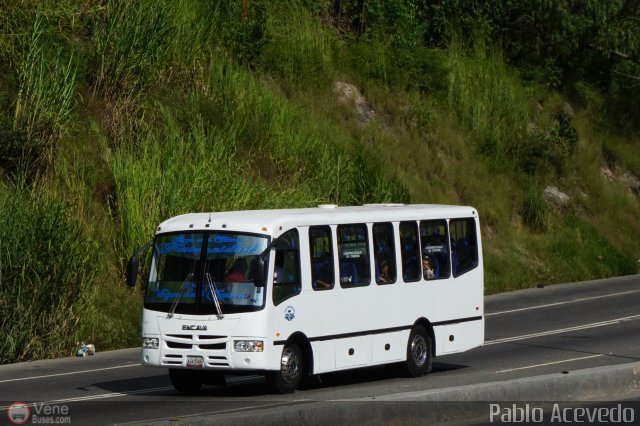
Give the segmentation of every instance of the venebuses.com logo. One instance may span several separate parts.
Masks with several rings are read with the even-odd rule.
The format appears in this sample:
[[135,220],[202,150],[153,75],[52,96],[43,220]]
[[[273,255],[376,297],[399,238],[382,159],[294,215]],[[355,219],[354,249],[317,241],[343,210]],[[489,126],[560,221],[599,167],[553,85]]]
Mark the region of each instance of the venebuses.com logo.
[[71,424],[71,418],[69,415],[69,407],[66,405],[62,405],[42,403],[35,403],[29,404],[22,402],[14,402],[7,408],[7,417],[12,424],[21,425],[29,423],[32,424]]
[[30,412],[29,405],[21,402],[15,402],[10,405],[7,411],[7,415],[10,421],[14,424],[24,424],[28,421],[30,416]]

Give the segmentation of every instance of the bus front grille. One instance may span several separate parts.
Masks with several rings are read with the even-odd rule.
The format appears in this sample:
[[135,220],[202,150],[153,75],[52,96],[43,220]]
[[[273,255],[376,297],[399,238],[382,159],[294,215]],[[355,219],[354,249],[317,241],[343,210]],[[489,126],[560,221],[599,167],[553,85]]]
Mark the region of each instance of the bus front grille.
[[166,341],[167,346],[172,349],[192,349],[193,345],[192,344],[182,343],[170,341]]
[[228,361],[226,356],[208,356],[207,359],[207,365],[210,366],[215,366],[219,367],[224,366],[229,366]]
[[162,365],[182,365],[184,361],[183,356],[192,353],[186,351],[197,351],[194,355],[200,353],[204,356],[207,366],[218,367],[228,367],[227,351],[229,347],[228,336],[200,334],[191,335],[187,334],[163,334],[164,347],[168,354],[163,354]]
[[165,354],[162,359],[162,364],[165,365],[182,365],[183,361],[182,360],[183,356],[179,354]]
[[190,334],[167,334],[166,337],[167,337],[190,340],[194,337]]
[[222,342],[224,343],[208,344],[201,344],[200,343],[199,348],[203,350],[225,350],[226,348],[226,343]]

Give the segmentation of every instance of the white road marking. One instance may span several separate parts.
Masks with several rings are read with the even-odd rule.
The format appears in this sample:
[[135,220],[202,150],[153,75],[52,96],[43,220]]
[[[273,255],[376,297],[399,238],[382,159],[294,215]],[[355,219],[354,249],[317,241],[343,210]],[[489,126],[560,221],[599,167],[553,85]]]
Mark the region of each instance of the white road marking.
[[[225,414],[237,412],[241,412],[249,410],[256,408],[260,409],[261,408],[283,406],[289,406],[298,403],[314,402],[314,399],[299,399],[295,400],[285,401],[281,401],[265,404],[256,405],[250,406],[244,406],[235,408],[212,411],[197,413],[180,415],[175,417],[186,418],[195,417],[203,415],[212,415]],[[166,420],[166,418],[160,418],[156,421],[162,421]],[[143,422],[151,422],[154,420],[146,420]]]
[[583,360],[588,359],[604,356],[606,354],[598,354],[594,355],[576,358],[551,362],[528,366],[521,367],[498,371],[495,373],[503,373],[521,370],[534,368],[551,365],[570,362],[579,360]]
[[[163,387],[151,388],[103,394],[85,396],[41,402],[26,404],[30,407],[41,404],[46,405],[94,400],[111,398],[130,395],[163,391],[168,390],[174,390],[174,386],[167,386]],[[0,381],[0,383],[7,382],[40,378],[82,373],[135,366],[140,364],[134,364],[130,365],[118,366],[98,369],[86,370],[67,373],[62,373],[50,375]],[[245,381],[253,381],[263,376],[240,376],[238,377],[231,377],[226,380],[229,382],[234,382],[239,383]],[[0,412],[8,410],[11,406],[0,406]]]
[[125,365],[117,366],[85,370],[64,373],[60,373],[47,375],[28,377],[17,378],[4,380],[0,380],[0,383],[5,383],[9,382],[29,380],[36,379],[61,376],[79,374],[107,370],[140,366],[140,364],[129,364]]
[[623,295],[638,292],[640,292],[640,290],[632,290],[630,291],[596,296],[577,299],[566,301],[558,302],[542,305],[528,307],[492,313],[485,313],[485,316],[489,316],[498,315],[517,312],[555,306],[572,303],[592,300]]
[[[37,405],[47,405],[71,402],[75,402],[92,400],[101,399],[112,398],[122,396],[126,396],[136,394],[156,392],[167,390],[174,390],[173,386],[167,386],[163,387],[160,387],[127,391],[122,393],[117,392],[113,393],[93,395],[71,398],[47,401],[43,402],[35,402],[27,405],[30,407],[33,407]],[[0,406],[0,412],[8,410],[11,406]]]
[[624,317],[605,321],[587,324],[571,327],[523,335],[499,339],[488,341],[484,343],[485,346],[489,345],[498,344],[516,341],[545,336],[564,333],[574,331],[587,329],[617,324],[622,322],[640,318],[640,315],[634,315],[632,316]]
[[[17,378],[4,380],[0,380],[0,383],[4,383],[18,381],[37,379],[44,378],[78,374],[92,372],[114,369],[126,368],[130,367],[141,366],[141,364],[129,364],[125,365],[109,367],[94,369],[63,373],[59,373],[47,375],[28,377]],[[263,376],[239,376],[237,377],[232,377],[226,380],[232,382],[238,381],[253,380]]]
[[[301,399],[299,400],[285,401],[266,404],[239,407],[237,408],[203,412],[187,414],[172,416],[176,418],[175,423],[178,424],[182,420],[207,415],[217,415],[238,412],[242,412],[254,409],[263,409],[269,407],[287,406],[292,404],[299,403],[312,402],[315,400],[309,399]],[[142,420],[125,423],[120,423],[123,425],[136,425],[143,424],[145,425],[155,423],[166,423],[168,417],[158,417],[160,418]]]

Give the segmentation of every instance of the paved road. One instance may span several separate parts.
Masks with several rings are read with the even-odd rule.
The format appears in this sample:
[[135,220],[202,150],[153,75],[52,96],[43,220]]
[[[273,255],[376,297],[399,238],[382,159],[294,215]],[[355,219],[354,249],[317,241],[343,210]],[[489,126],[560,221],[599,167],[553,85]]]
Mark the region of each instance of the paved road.
[[[620,278],[537,288],[485,297],[486,339],[485,346],[460,354],[438,357],[434,363],[434,373],[418,379],[399,378],[393,369],[381,367],[324,375],[319,383],[306,390],[283,396],[269,394],[262,379],[254,377],[236,378],[226,387],[206,387],[198,396],[186,397],[177,394],[170,384],[165,370],[139,367],[137,348],[101,353],[91,357],[39,361],[0,366],[0,424],[7,423],[6,408],[13,402],[55,402],[50,406],[67,407],[72,424],[105,424],[174,419],[187,414],[248,411],[263,407],[285,407],[312,402],[341,401],[371,397],[381,399],[397,393],[440,389],[456,386],[509,380],[561,372],[640,361],[640,279],[640,275]],[[32,414],[43,407],[37,404],[31,407]]]

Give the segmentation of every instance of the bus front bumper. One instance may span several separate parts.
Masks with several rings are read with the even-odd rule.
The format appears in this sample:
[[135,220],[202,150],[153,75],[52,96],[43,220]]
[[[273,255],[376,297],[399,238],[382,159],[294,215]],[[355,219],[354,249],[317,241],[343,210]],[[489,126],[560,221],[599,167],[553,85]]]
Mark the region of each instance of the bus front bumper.
[[[143,366],[174,368],[199,368],[230,371],[237,370],[274,370],[279,368],[277,357],[274,363],[275,347],[261,338],[255,337],[232,338],[224,342],[193,344],[184,343],[178,344],[164,339],[159,336],[151,336],[146,339],[158,339],[157,347],[143,347],[141,353],[141,362]],[[248,351],[237,351],[235,341],[250,342],[263,342],[261,351],[256,351],[252,345],[240,344],[240,348]]]

